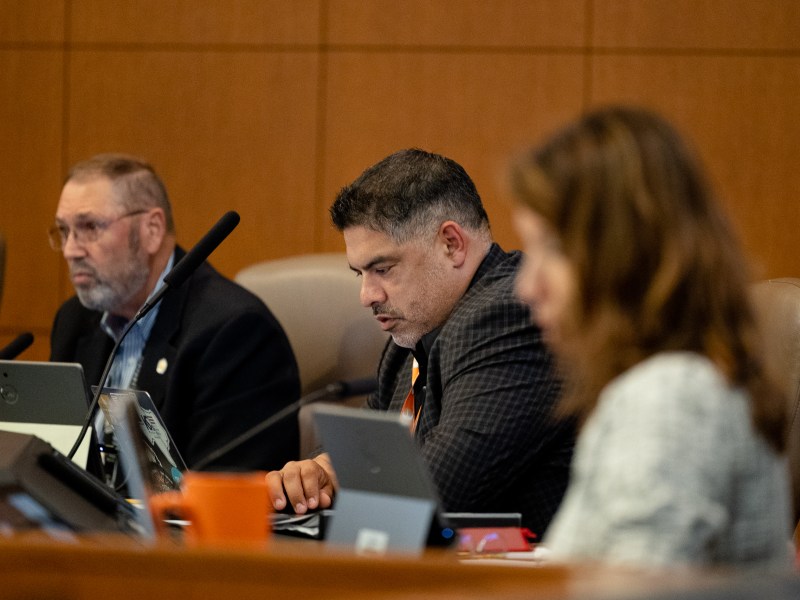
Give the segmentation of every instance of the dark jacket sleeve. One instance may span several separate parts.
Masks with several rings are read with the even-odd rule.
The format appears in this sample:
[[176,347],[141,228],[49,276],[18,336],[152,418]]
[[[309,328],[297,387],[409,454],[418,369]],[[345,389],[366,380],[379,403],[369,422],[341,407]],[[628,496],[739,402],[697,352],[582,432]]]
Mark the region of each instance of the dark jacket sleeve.
[[[278,411],[295,401],[299,395],[299,378],[294,356],[284,333],[275,320],[255,308],[239,312],[207,336],[197,336],[182,352],[186,357],[197,356],[193,361],[180,360],[170,386],[170,394],[179,397],[184,393],[177,388],[181,381],[192,381],[186,386],[193,390],[192,397],[186,399],[193,407],[182,416],[170,413],[170,421],[175,422],[184,446],[176,440],[189,466],[257,424],[265,421]],[[247,469],[275,469],[298,457],[299,438],[296,413],[288,417],[210,464],[208,468]]]

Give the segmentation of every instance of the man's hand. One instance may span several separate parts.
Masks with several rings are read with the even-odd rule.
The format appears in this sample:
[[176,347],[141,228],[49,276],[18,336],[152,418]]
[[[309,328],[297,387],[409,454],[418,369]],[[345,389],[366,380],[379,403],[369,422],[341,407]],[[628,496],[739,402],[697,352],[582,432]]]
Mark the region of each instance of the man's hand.
[[313,459],[289,462],[279,471],[271,471],[266,476],[269,496],[275,510],[280,511],[287,507],[287,500],[297,514],[304,514],[309,510],[329,508],[332,504],[333,498],[338,485],[328,454],[321,454]]

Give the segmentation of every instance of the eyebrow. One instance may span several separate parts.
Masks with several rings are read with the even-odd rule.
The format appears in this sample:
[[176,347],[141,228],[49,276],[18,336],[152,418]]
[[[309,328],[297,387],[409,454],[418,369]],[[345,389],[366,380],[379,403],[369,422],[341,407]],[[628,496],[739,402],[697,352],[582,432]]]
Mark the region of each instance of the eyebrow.
[[370,270],[376,265],[381,263],[388,262],[398,261],[400,258],[392,255],[378,255],[370,260],[364,267],[360,269],[353,266],[354,265],[349,265],[349,268],[356,273]]
[[[71,220],[77,220],[89,218],[101,218],[100,216],[91,211],[83,211],[71,216]],[[67,219],[61,218],[56,215],[55,220],[58,223],[67,223]]]

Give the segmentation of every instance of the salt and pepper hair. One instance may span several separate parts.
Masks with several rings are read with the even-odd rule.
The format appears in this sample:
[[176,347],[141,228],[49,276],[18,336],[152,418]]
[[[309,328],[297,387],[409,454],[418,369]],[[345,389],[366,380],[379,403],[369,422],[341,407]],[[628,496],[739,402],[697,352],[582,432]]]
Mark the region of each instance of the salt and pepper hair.
[[156,207],[160,208],[164,211],[167,231],[174,235],[175,229],[171,206],[166,189],[162,181],[151,165],[142,159],[130,155],[114,153],[96,155],[76,164],[70,170],[65,181],[85,181],[95,177],[104,177],[110,180],[118,202],[127,211],[132,211]]
[[443,222],[451,220],[467,229],[491,240],[488,217],[474,183],[460,164],[447,157],[417,149],[405,149],[392,154],[366,170],[352,183],[341,190],[330,209],[331,220],[339,232],[354,226],[361,226],[387,235],[398,244],[424,238],[434,233]]

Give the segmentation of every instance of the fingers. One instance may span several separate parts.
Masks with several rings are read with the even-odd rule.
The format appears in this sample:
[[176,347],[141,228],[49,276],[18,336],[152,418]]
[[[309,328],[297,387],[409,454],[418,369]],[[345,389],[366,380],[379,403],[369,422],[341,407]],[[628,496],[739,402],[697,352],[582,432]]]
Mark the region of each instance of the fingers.
[[325,474],[319,481],[319,499],[318,508],[328,508],[332,505],[336,490],[338,489],[338,482],[328,454],[323,452],[312,460],[318,465],[320,471]]
[[289,462],[279,471],[272,471],[266,475],[269,497],[275,510],[283,510],[289,503],[296,514],[304,514],[309,510],[331,507],[335,490],[335,477],[329,460],[304,460]]
[[285,494],[295,513],[300,514],[306,513],[309,508],[316,508],[318,489],[315,470],[316,464],[311,461],[304,461],[288,463],[282,470]]
[[266,474],[265,478],[268,490],[268,497],[276,511],[282,511],[286,506],[286,498],[284,494],[283,485],[282,481],[283,477],[281,471],[271,471]]
[[323,453],[314,458],[314,461],[320,466],[327,476],[327,481],[325,487],[320,490],[327,493],[332,501],[333,496],[338,488],[338,481],[329,456],[327,453]]

